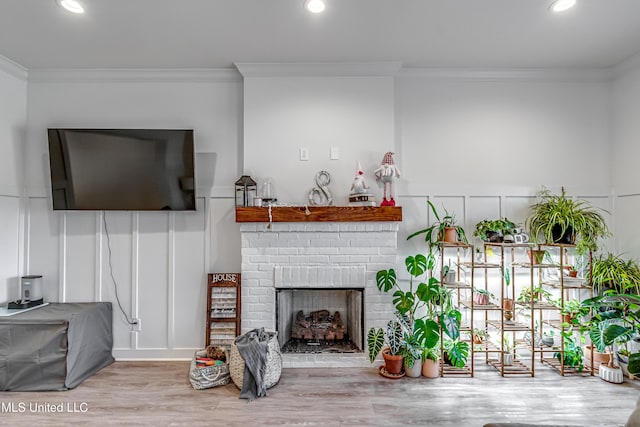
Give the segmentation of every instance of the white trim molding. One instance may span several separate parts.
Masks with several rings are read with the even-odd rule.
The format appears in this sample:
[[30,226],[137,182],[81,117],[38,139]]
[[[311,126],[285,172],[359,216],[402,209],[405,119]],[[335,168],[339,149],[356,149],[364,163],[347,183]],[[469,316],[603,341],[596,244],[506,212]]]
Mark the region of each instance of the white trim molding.
[[23,80],[27,80],[28,76],[28,72],[27,68],[26,68],[21,65],[2,55],[0,55],[0,70],[4,71],[9,74],[19,79]]
[[403,63],[395,61],[389,61],[387,62],[353,62],[301,63],[249,63],[237,62],[233,64],[244,77],[353,77],[392,77],[398,75]]
[[28,82],[37,82],[81,83],[94,82],[131,82],[160,83],[183,82],[228,83],[241,82],[241,75],[233,68],[221,68],[219,69],[174,69],[170,70],[154,69],[33,69],[28,71]]

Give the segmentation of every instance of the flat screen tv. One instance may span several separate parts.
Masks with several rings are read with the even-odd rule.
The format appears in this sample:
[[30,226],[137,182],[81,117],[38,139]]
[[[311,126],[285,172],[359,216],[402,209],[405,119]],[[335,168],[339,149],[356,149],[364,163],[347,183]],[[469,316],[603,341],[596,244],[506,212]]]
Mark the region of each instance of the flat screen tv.
[[53,210],[138,210],[142,211],[159,210],[172,210],[176,211],[195,210],[195,191],[193,130],[153,129],[73,129],[49,128],[48,133]]

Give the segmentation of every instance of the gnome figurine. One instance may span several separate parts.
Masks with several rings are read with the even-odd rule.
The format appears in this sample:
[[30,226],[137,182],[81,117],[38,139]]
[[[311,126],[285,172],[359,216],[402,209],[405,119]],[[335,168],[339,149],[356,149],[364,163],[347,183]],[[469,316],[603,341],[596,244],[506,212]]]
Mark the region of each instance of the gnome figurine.
[[359,160],[357,163],[357,172],[351,187],[350,191],[352,195],[361,194],[367,194],[369,188],[364,179],[364,173],[362,169]]
[[369,192],[369,188],[364,179],[364,174],[359,160],[357,163],[357,171],[350,189],[349,202],[349,206],[375,206],[376,202],[375,197]]
[[[395,201],[393,197],[393,180],[400,177],[400,171],[395,164],[392,156],[396,153],[388,152],[384,156],[381,165],[374,171],[377,181],[382,183],[383,187],[383,199],[380,206],[395,206]],[[387,184],[389,187],[389,198],[387,198]]]

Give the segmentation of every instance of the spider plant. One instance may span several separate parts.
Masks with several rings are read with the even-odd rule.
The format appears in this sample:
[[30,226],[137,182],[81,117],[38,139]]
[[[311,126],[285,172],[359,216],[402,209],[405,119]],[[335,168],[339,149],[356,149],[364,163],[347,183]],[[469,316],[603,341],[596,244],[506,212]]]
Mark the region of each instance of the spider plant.
[[636,260],[625,260],[619,255],[608,253],[606,257],[601,256],[593,260],[592,275],[592,282],[598,290],[611,289],[619,293],[630,293],[640,295],[640,266]]
[[530,207],[530,214],[526,222],[531,234],[532,240],[537,241],[543,240],[548,243],[563,243],[576,244],[579,253],[585,253],[590,250],[597,250],[597,239],[611,236],[602,213],[582,200],[568,198],[563,187],[560,195],[554,194],[545,188],[538,193],[538,201]]

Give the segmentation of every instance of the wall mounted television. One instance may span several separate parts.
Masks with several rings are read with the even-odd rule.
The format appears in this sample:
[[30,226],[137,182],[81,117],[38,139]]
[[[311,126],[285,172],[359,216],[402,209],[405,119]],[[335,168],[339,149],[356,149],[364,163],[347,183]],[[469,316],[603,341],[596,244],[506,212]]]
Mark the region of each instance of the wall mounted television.
[[195,186],[193,130],[155,129],[94,129],[48,128],[48,134],[53,210],[94,210],[147,211],[158,210],[195,211]]

